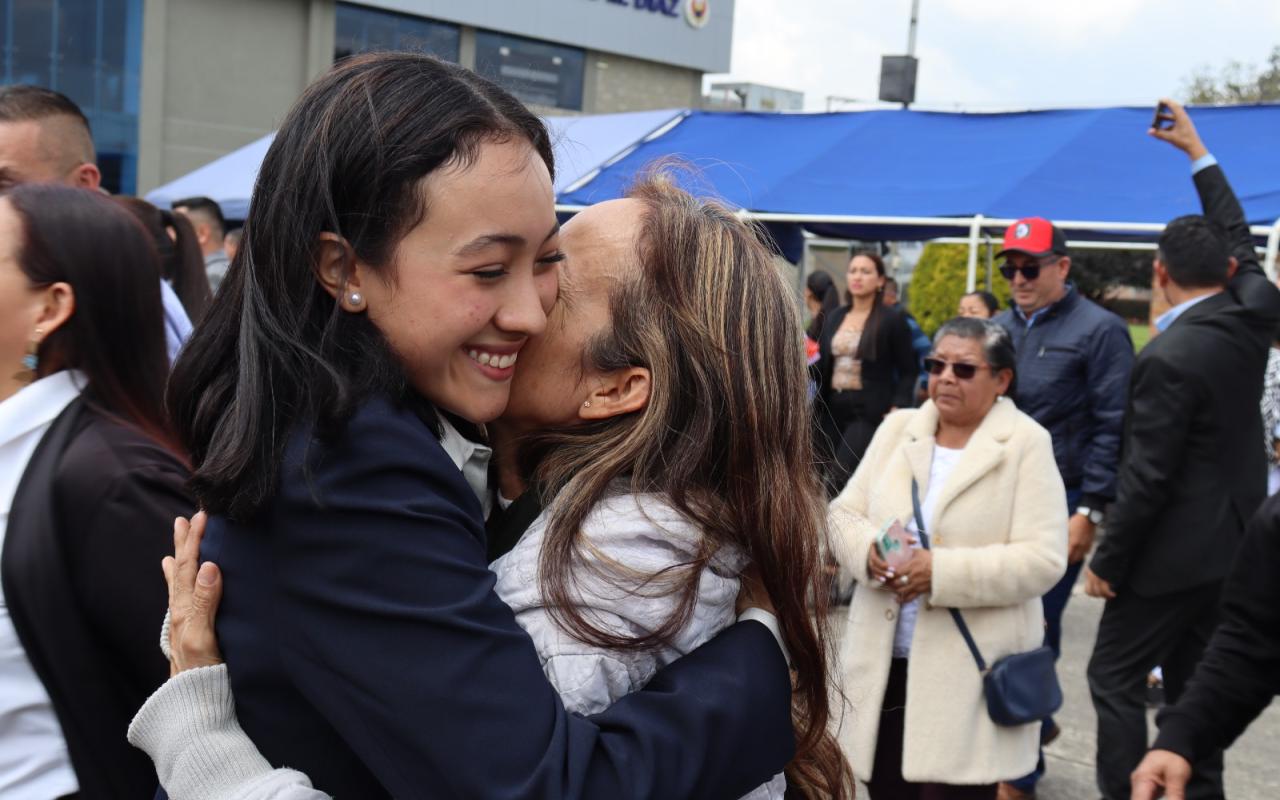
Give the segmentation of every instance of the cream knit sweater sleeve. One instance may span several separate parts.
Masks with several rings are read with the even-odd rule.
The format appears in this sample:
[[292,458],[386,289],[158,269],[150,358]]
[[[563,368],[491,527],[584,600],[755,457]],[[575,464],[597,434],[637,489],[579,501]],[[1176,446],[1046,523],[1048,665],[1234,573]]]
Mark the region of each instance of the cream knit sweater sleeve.
[[330,796],[313,788],[308,778],[296,770],[272,768],[237,722],[226,665],[190,669],[174,676],[153,693],[129,725],[128,741],[151,756],[160,782],[172,800],[326,800]]

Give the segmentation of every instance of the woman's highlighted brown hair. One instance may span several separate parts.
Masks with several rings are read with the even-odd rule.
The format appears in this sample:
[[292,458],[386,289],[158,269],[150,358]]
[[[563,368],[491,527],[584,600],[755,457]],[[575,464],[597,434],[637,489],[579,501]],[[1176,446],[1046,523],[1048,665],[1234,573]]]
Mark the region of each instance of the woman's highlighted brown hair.
[[[669,175],[659,172],[628,192],[645,205],[636,270],[617,281],[610,299],[612,324],[586,346],[583,366],[604,372],[638,366],[650,370],[652,387],[648,407],[632,414],[543,434],[530,441],[524,452],[547,496],[555,496],[540,566],[543,595],[561,627],[588,644],[615,649],[651,647],[666,642],[689,622],[696,603],[699,575],[723,545],[734,545],[748,555],[772,598],[792,658],[797,754],[787,771],[790,786],[810,797],[852,797],[853,781],[848,765],[828,729],[830,648],[826,626],[826,580],[820,546],[826,531],[825,495],[817,477],[810,428],[803,332],[796,305],[759,233],[719,204],[698,200],[677,187]],[[581,534],[584,518],[623,481],[631,492],[662,495],[705,534],[703,546],[693,561],[657,578],[679,596],[677,611],[658,630],[631,639],[598,629],[572,603],[575,574],[590,567],[581,554],[591,546]]]

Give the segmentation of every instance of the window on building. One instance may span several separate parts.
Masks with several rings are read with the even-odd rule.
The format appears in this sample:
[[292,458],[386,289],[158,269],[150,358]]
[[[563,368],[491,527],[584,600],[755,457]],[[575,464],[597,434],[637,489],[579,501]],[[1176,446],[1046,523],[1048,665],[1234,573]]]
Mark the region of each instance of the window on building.
[[409,51],[427,53],[455,63],[459,61],[460,31],[457,26],[402,14],[373,9],[349,3],[338,2],[336,12],[335,62],[358,53],[377,51]]
[[133,194],[136,190],[138,121],[142,40],[142,0],[0,0],[0,50],[4,84],[34,84],[60,91],[79,105],[90,121],[104,187],[114,193]]
[[583,50],[489,31],[476,31],[476,71],[498,83],[526,103],[573,110],[582,110],[585,55]]

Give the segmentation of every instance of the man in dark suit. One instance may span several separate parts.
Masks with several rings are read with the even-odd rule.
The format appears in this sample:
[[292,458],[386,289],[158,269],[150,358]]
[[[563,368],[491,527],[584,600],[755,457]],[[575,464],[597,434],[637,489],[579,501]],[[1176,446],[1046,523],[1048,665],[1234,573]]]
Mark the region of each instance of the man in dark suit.
[[[1163,666],[1167,699],[1176,703],[1216,624],[1219,594],[1242,536],[1243,526],[1264,499],[1266,475],[1259,406],[1268,347],[1280,322],[1280,295],[1260,268],[1244,214],[1223,173],[1201,141],[1188,115],[1177,103],[1167,101],[1172,128],[1151,132],[1189,155],[1205,215],[1174,219],[1161,235],[1154,267],[1157,284],[1173,308],[1156,322],[1162,332],[1142,351],[1132,371],[1116,500],[1108,519],[1107,532],[1086,573],[1087,593],[1108,599],[1087,675],[1098,719],[1097,781],[1104,798],[1112,800],[1129,797],[1129,775],[1142,759],[1147,742],[1142,680],[1152,667]],[[1222,798],[1222,751],[1208,753],[1198,764],[1187,798]]]

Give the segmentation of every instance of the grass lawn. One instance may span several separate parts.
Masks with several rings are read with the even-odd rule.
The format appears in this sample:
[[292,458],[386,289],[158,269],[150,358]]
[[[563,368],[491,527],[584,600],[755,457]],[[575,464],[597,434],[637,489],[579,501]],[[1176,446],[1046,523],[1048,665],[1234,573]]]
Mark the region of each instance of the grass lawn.
[[1134,344],[1135,352],[1140,352],[1150,339],[1150,330],[1147,324],[1130,324],[1129,327],[1130,334]]

